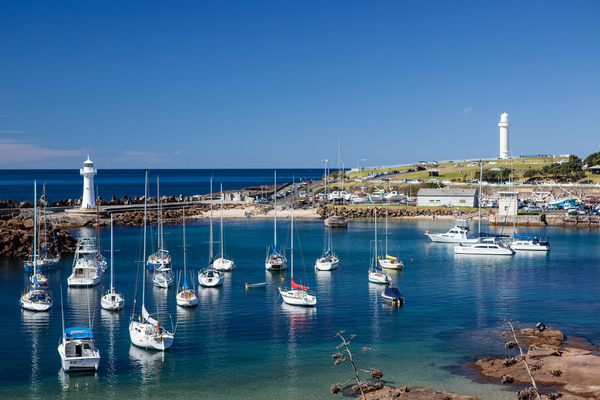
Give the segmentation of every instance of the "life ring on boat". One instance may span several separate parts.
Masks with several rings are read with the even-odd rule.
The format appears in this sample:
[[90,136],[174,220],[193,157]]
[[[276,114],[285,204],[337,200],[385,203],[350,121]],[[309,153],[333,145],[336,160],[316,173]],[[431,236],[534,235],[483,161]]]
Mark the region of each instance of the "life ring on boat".
[[541,332],[545,330],[546,329],[546,325],[544,323],[540,322],[536,325],[536,330],[540,331]]

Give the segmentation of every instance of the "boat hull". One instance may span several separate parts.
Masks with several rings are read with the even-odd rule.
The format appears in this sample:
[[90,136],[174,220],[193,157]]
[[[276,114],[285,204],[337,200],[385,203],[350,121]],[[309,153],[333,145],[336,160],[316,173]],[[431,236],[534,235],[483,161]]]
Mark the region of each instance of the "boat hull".
[[369,282],[380,284],[389,284],[391,283],[391,279],[389,276],[382,272],[376,272],[370,271],[369,270],[368,275]]
[[550,250],[550,246],[548,244],[544,244],[528,242],[517,242],[510,245],[510,246],[513,250],[522,251],[531,251],[546,252]]
[[112,311],[116,311],[120,310],[124,308],[125,301],[123,296],[119,294],[107,294],[102,297],[101,302],[101,307],[106,310]]
[[290,305],[311,307],[316,305],[317,301],[316,296],[313,292],[302,289],[284,288],[279,288],[280,295],[285,303]]
[[477,248],[469,246],[456,246],[455,249],[455,254],[477,255],[498,256],[511,256],[515,254],[514,250],[509,249],[505,248],[489,249],[485,249]]
[[315,264],[316,269],[320,270],[321,271],[328,271],[337,269],[339,264],[339,260],[336,256],[331,259],[327,259],[321,258],[316,260],[316,266]]
[[186,289],[177,294],[176,299],[177,305],[183,307],[193,307],[197,306],[199,301],[197,296],[196,293],[188,289]]
[[[58,262],[60,261],[60,258],[54,258],[52,259],[42,260],[42,262],[37,262],[36,265],[36,270],[43,271],[54,269],[58,266]],[[30,273],[34,271],[33,270],[32,263],[25,263],[24,266],[25,271]]]
[[216,259],[213,264],[213,268],[219,271],[231,271],[235,269],[235,263],[231,260],[225,259],[221,257],[221,258]]
[[158,328],[148,323],[136,322],[131,322],[129,327],[130,337],[132,344],[141,348],[165,351],[166,349],[170,348],[174,340],[173,335],[165,331],[161,334],[158,330]]
[[445,234],[430,233],[426,234],[432,242],[449,243],[458,243],[473,244],[478,242],[477,238],[470,239],[465,237],[448,236]]
[[214,287],[222,285],[224,280],[224,276],[222,273],[215,270],[210,270],[208,271],[200,272],[198,275],[199,284],[205,287]]
[[381,268],[397,270],[402,270],[403,268],[403,263],[402,261],[398,262],[397,260],[381,259],[380,258],[379,263],[379,264]]
[[82,371],[86,371],[93,370],[97,371],[99,366],[100,356],[84,357],[65,357],[63,353],[65,352],[61,353],[61,346],[59,346],[59,351],[61,358],[61,362],[63,370],[67,372]]
[[102,275],[99,275],[93,278],[75,278],[69,277],[67,281],[68,281],[68,286],[71,287],[88,287],[97,285],[100,282]]
[[53,306],[53,302],[34,302],[21,300],[20,303],[23,309],[31,311],[41,312],[50,310]]

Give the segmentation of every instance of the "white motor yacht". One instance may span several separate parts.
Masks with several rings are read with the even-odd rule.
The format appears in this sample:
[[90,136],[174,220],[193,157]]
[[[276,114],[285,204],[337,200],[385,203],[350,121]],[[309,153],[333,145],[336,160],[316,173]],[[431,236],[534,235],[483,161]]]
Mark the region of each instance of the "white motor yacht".
[[455,243],[472,244],[479,242],[477,238],[469,238],[468,235],[469,230],[468,221],[464,220],[457,220],[454,227],[445,233],[432,233],[426,230],[425,235],[433,242]]
[[104,271],[99,264],[97,259],[85,257],[77,258],[77,254],[76,256],[72,274],[67,278],[68,286],[73,287],[88,287],[97,285],[100,281]]
[[398,202],[406,198],[405,197],[405,196],[397,191],[392,191],[389,193],[384,195],[385,199],[390,202]]
[[515,254],[515,251],[505,244],[495,238],[481,238],[476,244],[467,244],[459,243],[459,245],[455,247],[455,254],[483,255],[487,255],[510,256]]
[[548,240],[539,240],[535,237],[529,236],[523,236],[515,234],[512,242],[510,246],[513,250],[522,251],[543,251],[545,252],[550,250],[550,246]]
[[62,366],[64,371],[98,370],[100,358],[100,352],[96,347],[94,342],[93,333],[91,329],[87,327],[72,327],[64,330],[64,333],[59,342],[58,351],[61,358]]
[[368,198],[369,198],[367,194],[366,194],[362,192],[358,191],[351,195],[350,200],[356,204],[362,204],[367,202]]

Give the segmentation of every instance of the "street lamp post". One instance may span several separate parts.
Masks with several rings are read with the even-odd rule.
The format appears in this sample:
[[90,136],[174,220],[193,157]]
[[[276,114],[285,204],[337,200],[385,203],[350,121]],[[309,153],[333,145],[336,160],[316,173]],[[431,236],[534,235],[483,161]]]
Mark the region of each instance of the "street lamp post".
[[360,159],[360,161],[359,159],[357,163],[357,167],[359,174],[359,178],[362,178],[362,175],[359,165],[361,161],[366,161],[366,159]]

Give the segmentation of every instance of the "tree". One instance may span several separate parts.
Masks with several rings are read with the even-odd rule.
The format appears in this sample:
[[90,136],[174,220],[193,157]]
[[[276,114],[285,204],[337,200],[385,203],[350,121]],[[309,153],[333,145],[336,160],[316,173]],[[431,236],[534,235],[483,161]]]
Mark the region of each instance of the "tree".
[[373,379],[380,379],[383,377],[383,373],[376,369],[367,370],[357,369],[353,356],[360,353],[365,353],[371,348],[363,347],[361,351],[353,353],[350,351],[349,346],[351,342],[356,336],[353,333],[347,341],[342,335],[345,331],[340,331],[333,337],[338,337],[342,340],[341,344],[337,346],[337,350],[343,349],[332,355],[332,358],[335,360],[334,365],[338,365],[344,362],[350,361],[355,377],[349,379],[342,384],[333,384],[330,390],[332,394],[336,394],[341,391],[341,387],[352,380],[356,380],[357,384],[352,388],[355,393],[360,393],[363,400],[365,399],[365,393],[374,390],[380,389],[384,386],[382,382],[377,382],[374,386],[365,381],[360,381],[359,372],[368,372]]
[[585,158],[584,163],[588,165],[586,166],[589,168],[596,165],[600,165],[600,150],[599,152],[593,153],[589,155],[589,156]]

